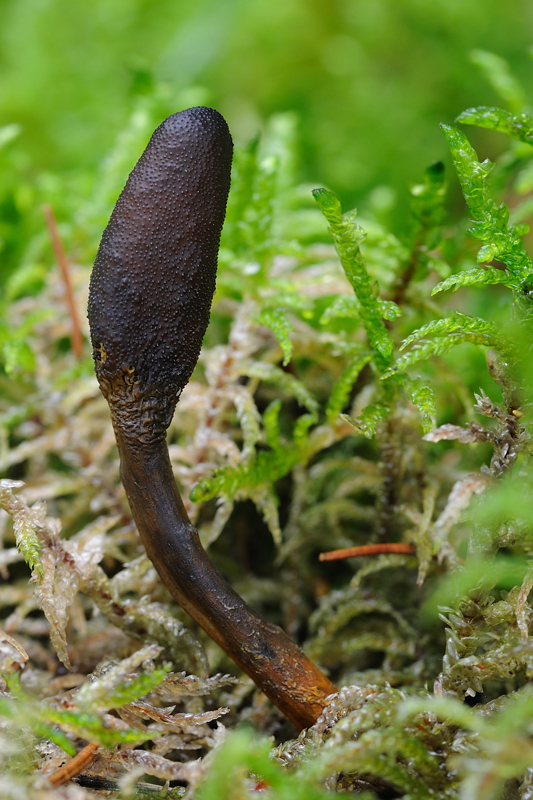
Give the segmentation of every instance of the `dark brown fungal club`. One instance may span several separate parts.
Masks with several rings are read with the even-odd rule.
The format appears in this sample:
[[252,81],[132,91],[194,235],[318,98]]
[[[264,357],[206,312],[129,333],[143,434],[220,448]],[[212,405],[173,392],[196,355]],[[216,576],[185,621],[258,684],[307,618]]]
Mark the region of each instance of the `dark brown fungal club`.
[[230,183],[232,140],[226,124],[219,112],[199,106],[171,116],[158,127],[126,183],[102,237],[91,278],[89,300],[89,318],[97,379],[110,408],[121,461],[121,476],[143,544],[167,589],[199,625],[213,638],[300,729],[314,723],[336,689],[280,628],[264,620],[241,599],[210,562],[186,513],[173,477],[165,437],[178,399],[197,362],[215,288],[218,247]]

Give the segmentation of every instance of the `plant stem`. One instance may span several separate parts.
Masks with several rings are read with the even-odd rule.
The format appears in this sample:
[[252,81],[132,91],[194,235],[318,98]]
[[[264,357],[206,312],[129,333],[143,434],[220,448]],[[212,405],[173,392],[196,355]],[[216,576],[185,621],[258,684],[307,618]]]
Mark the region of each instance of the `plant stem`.
[[372,544],[357,546],[319,553],[319,561],[325,561],[340,560],[354,557],[385,554],[402,554],[411,555],[415,554],[415,549],[412,544],[402,543],[383,543],[379,544]]
[[53,250],[64,281],[67,303],[72,325],[71,341],[72,345],[72,349],[77,359],[80,360],[83,353],[83,342],[79,317],[75,302],[69,271],[69,264],[59,233],[53,209],[49,204],[45,204],[42,209],[46,222]]

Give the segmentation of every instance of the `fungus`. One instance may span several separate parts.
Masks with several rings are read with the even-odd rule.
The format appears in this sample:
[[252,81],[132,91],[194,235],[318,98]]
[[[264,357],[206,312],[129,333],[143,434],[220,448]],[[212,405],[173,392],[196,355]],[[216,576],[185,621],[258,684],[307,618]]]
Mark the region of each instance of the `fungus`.
[[158,127],[126,183],[103,234],[91,278],[89,298],[89,318],[96,372],[100,387],[109,404],[121,462],[121,476],[136,525],[148,555],[169,592],[217,644],[221,646],[298,728],[313,725],[336,688],[279,627],[265,620],[244,602],[211,563],[185,510],[174,479],[166,443],[166,432],[180,395],[196,364],[207,325],[215,286],[218,248],[230,183],[232,140],[224,119],[217,111],[199,106],[170,116]]

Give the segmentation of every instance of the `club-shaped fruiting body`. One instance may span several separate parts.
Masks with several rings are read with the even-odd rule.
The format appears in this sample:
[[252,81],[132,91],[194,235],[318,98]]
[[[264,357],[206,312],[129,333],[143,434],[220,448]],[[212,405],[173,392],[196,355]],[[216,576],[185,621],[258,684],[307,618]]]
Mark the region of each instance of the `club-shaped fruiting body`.
[[[90,282],[89,309],[91,336],[98,379],[111,404],[115,423],[138,437],[162,436],[171,420],[177,398],[194,370],[207,326],[215,286],[218,249],[229,189],[232,154],[232,141],[225,119],[214,109],[197,107],[169,116],[154,132],[146,149],[128,178],[102,237]],[[132,387],[146,414],[132,416],[130,404]]]
[[207,324],[215,283],[218,246],[229,191],[232,145],[227,125],[218,112],[205,108],[193,108],[170,117],[157,128],[120,196],[102,238],[90,283],[89,318],[96,370],[100,386],[110,406],[121,463],[121,476],[135,522],[147,552],[169,592],[205,631],[219,644],[299,728],[315,722],[335,688],[279,627],[261,618],[232,588],[210,562],[187,515],[176,486],[164,437],[178,398],[196,364]]

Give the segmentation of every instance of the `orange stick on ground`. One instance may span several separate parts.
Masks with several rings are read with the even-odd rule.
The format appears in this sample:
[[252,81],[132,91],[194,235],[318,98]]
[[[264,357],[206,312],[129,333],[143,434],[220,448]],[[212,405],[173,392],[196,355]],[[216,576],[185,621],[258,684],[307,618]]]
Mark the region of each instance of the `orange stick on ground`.
[[86,767],[92,762],[95,756],[99,745],[90,743],[86,746],[71,759],[53,773],[48,779],[53,786],[60,786],[75,777]]
[[76,358],[81,359],[83,346],[81,330],[78,313],[75,304],[73,292],[69,272],[69,263],[59,235],[57,224],[52,207],[47,203],[42,209],[44,214],[53,250],[62,274],[66,292],[66,297],[72,324],[72,332],[71,336],[72,348]]
[[339,560],[353,557],[362,556],[384,554],[402,554],[411,555],[415,553],[414,545],[403,543],[384,543],[382,544],[373,544],[357,546],[325,552],[319,554],[319,561],[326,561]]

